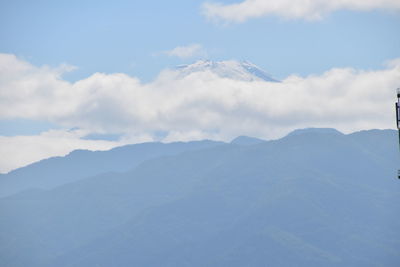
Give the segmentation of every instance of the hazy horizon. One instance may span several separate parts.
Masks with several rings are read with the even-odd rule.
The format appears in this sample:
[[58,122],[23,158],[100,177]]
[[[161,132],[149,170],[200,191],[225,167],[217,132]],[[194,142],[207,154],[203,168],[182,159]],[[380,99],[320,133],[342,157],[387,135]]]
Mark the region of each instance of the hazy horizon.
[[400,88],[400,0],[257,0],[83,1],[16,1],[0,1],[0,212],[0,265],[13,267],[112,266],[342,266],[396,266],[400,259],[396,249],[400,246],[399,199],[400,186],[397,175],[400,164],[395,107],[396,89]]

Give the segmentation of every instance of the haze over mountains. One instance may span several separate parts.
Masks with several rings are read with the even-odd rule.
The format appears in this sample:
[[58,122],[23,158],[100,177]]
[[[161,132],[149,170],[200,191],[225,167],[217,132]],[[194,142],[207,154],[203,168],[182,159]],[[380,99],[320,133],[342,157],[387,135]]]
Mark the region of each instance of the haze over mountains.
[[122,147],[118,147],[108,151],[98,151],[76,150],[63,157],[55,157],[43,160],[12,171],[5,175],[0,176],[0,197],[10,195],[28,189],[32,187],[42,189],[50,189],[60,185],[87,177],[107,172],[122,172],[133,168],[144,161],[158,157],[178,154],[187,151],[202,149],[219,144],[221,142],[209,141],[203,141],[201,142],[193,142],[187,143],[179,142],[167,144],[159,143],[145,143],[133,145],[127,145]]
[[76,151],[65,157],[45,160],[1,176],[0,221],[0,238],[0,266],[278,266],[397,266],[400,261],[400,219],[400,184],[396,177],[399,159],[396,145],[397,133],[392,130],[369,130],[346,135],[332,129],[306,129],[296,131],[279,140],[268,141],[242,136],[229,143],[206,141],[167,144],[151,143],[127,146],[104,152]]

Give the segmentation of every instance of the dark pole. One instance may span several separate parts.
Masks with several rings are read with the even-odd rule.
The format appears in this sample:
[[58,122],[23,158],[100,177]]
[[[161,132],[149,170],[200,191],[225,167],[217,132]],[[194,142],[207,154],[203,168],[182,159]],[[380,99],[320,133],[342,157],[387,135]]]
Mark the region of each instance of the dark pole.
[[[400,119],[399,121],[400,115],[400,97],[400,88],[398,88],[397,91],[397,102],[395,103],[396,113],[396,124],[398,131],[398,135],[399,151],[400,149]],[[398,179],[400,179],[400,170],[398,170]]]

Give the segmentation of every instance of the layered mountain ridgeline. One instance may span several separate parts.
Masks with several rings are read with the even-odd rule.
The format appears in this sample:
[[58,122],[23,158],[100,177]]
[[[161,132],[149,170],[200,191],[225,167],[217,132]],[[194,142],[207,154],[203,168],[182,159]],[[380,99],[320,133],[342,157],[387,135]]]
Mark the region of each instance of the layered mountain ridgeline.
[[310,129],[295,132],[282,139],[271,141],[249,140],[243,137],[230,144],[217,143],[200,149],[188,150],[143,160],[128,171],[119,173],[106,173],[84,178],[47,190],[28,190],[0,199],[0,229],[6,229],[0,232],[0,266],[7,266],[376,266],[397,266],[399,261],[400,231],[399,210],[400,184],[396,177],[398,163],[396,131],[372,130],[346,135],[333,130]]
[[133,168],[144,161],[162,156],[175,155],[186,151],[203,149],[224,143],[220,142],[206,140],[185,143],[179,142],[166,144],[160,143],[147,143],[118,147],[108,151],[98,151],[76,150],[64,157],[55,157],[43,160],[25,167],[10,172],[10,173],[0,176],[0,197],[7,196],[30,188],[45,189],[49,189],[90,176],[108,172],[123,172]]

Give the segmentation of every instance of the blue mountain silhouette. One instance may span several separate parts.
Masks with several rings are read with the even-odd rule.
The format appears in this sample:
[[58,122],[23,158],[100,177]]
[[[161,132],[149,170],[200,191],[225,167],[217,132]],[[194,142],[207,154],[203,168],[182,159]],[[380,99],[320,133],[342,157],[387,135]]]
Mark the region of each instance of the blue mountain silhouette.
[[46,190],[27,190],[0,199],[1,220],[0,229],[8,229],[0,234],[0,260],[3,266],[375,266],[395,266],[400,260],[398,249],[400,237],[398,214],[400,207],[400,184],[396,177],[399,159],[397,155],[396,132],[391,130],[371,130],[345,135],[336,131],[308,129],[296,132],[278,140],[261,142],[250,145],[211,143],[203,148],[187,150],[143,160],[125,172],[109,172],[84,178]]

